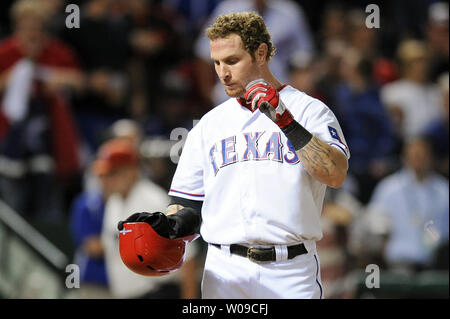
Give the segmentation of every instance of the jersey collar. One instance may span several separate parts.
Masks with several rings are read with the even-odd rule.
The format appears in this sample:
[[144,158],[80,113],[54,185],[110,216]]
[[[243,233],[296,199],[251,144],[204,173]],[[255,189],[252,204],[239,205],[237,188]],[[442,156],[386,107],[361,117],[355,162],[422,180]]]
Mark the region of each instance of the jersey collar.
[[[251,102],[247,102],[244,98],[240,97],[236,98],[237,102],[242,106],[246,108],[252,112],[254,112],[251,107]],[[287,85],[288,84],[284,84],[279,88],[276,90],[279,92],[284,89]]]

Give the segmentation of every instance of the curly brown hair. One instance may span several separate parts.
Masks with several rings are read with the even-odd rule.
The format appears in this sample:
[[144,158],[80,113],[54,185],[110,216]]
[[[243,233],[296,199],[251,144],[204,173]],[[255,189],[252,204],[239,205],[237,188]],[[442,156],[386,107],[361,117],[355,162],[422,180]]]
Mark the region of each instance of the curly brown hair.
[[242,40],[245,50],[250,53],[252,57],[254,57],[254,53],[261,43],[265,43],[268,47],[266,59],[268,61],[274,56],[276,49],[272,42],[271,37],[269,33],[262,17],[255,12],[240,12],[236,13],[232,13],[218,16],[212,26],[208,27],[205,32],[209,39],[213,40],[226,37],[231,34],[238,34]]

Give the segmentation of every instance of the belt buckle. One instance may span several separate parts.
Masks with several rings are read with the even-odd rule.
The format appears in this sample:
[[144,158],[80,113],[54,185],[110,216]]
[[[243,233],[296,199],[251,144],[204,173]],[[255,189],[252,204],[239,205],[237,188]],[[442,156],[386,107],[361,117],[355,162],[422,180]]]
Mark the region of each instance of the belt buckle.
[[261,256],[266,250],[266,249],[255,247],[249,247],[247,250],[247,258],[251,261],[257,263],[259,263],[263,262],[262,260],[257,257]]
[[257,256],[256,252],[254,251],[258,248],[251,247],[247,249],[247,257],[250,261],[254,262],[258,262],[257,258],[256,260],[255,257],[256,256]]

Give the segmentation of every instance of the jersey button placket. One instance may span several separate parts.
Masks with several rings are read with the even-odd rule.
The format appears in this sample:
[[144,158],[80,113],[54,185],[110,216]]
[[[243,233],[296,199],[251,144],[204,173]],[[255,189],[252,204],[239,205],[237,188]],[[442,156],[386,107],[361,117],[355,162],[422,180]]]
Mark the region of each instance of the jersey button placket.
[[[239,177],[241,189],[240,196],[241,202],[241,215],[244,223],[244,227],[246,238],[251,240],[255,237],[254,224],[254,219],[252,218],[254,203],[254,197],[253,170],[255,163],[251,158],[250,160],[242,161],[239,166]],[[242,138],[245,132],[252,132],[255,130],[252,124],[253,124],[258,116],[261,116],[257,112],[248,114],[247,122],[242,126],[239,134]],[[246,143],[243,139],[241,147],[246,148]]]

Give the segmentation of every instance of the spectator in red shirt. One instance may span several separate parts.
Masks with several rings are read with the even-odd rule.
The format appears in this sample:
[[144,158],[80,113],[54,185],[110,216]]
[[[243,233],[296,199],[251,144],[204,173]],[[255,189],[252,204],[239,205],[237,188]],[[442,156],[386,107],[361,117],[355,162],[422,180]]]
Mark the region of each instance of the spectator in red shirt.
[[62,206],[60,192],[77,174],[79,170],[78,137],[67,99],[67,93],[83,90],[83,75],[79,69],[75,53],[64,44],[50,36],[46,30],[46,25],[51,17],[44,2],[29,0],[18,0],[11,8],[11,15],[13,26],[13,34],[0,42],[0,198],[20,213],[34,213],[41,217],[46,217],[50,220],[56,220],[61,214]]

